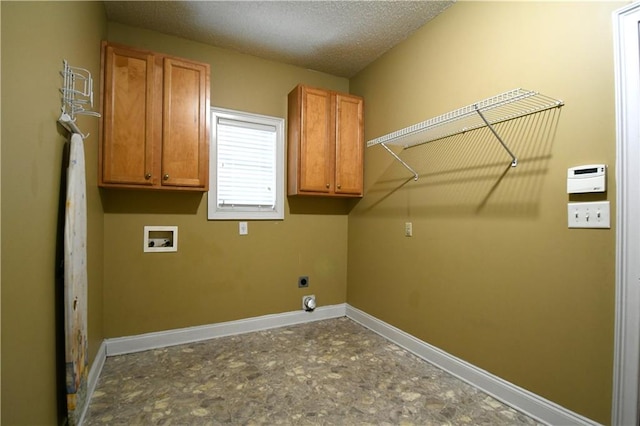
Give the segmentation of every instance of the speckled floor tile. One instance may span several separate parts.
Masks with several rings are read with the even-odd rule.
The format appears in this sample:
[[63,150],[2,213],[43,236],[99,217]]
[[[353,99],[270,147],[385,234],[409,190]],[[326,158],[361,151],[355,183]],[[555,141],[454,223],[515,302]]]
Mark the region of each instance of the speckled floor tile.
[[84,425],[299,425],[538,425],[535,421],[413,355],[347,318],[339,318],[200,342],[108,358],[89,406]]

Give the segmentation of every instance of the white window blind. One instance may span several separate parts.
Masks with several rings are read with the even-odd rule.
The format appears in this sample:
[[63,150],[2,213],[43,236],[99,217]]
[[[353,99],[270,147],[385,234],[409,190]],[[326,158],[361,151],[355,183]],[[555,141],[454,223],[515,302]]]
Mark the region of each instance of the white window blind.
[[210,163],[210,188],[208,202],[208,219],[283,219],[284,179],[284,119],[217,108],[212,108],[212,145]]
[[276,127],[220,118],[217,125],[217,146],[218,154],[217,181],[218,185],[217,198],[217,205],[229,207],[240,206],[253,206],[261,208],[275,208],[276,200],[276,175],[275,171],[276,147]]

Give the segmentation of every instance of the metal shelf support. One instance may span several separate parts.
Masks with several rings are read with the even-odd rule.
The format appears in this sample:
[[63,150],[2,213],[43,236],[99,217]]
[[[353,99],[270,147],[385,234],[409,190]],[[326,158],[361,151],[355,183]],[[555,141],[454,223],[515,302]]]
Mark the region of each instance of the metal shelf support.
[[518,162],[517,158],[498,134],[493,127],[487,120],[478,107],[474,105],[476,111],[485,123],[486,125],[498,140],[506,151],[511,156],[512,160],[511,166],[516,167]]
[[381,143],[381,147],[382,146],[398,161],[414,175],[414,181],[417,181],[419,176],[418,176],[417,172],[404,161],[402,159],[383,143]]

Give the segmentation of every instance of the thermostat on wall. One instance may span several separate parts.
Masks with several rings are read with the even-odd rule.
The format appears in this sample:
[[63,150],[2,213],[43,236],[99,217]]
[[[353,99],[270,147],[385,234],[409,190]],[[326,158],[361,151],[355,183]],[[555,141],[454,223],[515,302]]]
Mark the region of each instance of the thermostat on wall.
[[602,164],[597,164],[595,165],[588,165],[573,167],[568,169],[567,184],[567,193],[571,194],[574,193],[606,192],[606,165]]

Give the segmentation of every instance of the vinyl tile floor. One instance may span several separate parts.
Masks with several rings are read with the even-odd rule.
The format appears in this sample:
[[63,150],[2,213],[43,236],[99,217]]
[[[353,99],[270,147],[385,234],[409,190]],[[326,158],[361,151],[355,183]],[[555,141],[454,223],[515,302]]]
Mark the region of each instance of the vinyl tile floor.
[[348,318],[344,317],[135,353],[107,358],[86,415],[84,425],[321,425],[541,425],[537,421],[515,410],[410,353]]

